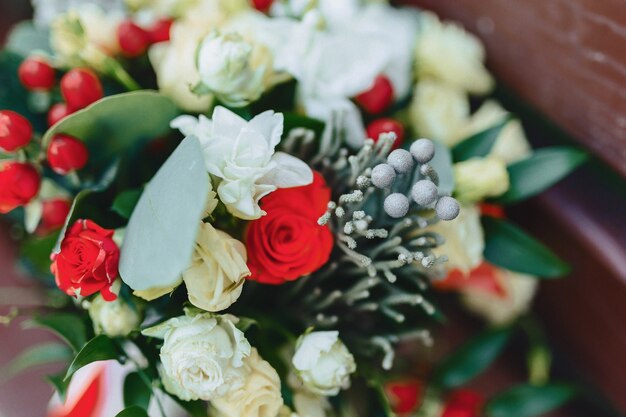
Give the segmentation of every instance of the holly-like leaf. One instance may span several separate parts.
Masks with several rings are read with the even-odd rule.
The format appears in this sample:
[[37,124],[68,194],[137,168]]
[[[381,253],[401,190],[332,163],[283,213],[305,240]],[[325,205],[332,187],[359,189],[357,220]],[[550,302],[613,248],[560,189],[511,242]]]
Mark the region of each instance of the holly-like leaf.
[[111,339],[104,335],[99,335],[89,341],[78,353],[70,365],[65,375],[64,380],[69,380],[76,371],[89,364],[97,361],[114,360],[112,359],[118,360],[120,356],[120,352],[117,347]]
[[122,217],[126,219],[130,218],[131,215],[141,196],[142,190],[128,190],[119,194],[115,199],[112,206],[112,210],[118,214]]
[[532,275],[544,278],[557,278],[566,275],[570,270],[569,266],[544,245],[527,234],[522,230],[509,222],[491,217],[482,217],[485,234],[485,242],[484,257],[493,264],[513,271]]
[[87,341],[87,329],[83,320],[77,315],[66,313],[56,313],[52,314],[48,314],[37,317],[25,323],[25,328],[41,327],[45,328],[55,333],[69,344],[75,352],[80,351]]
[[147,409],[149,405],[152,394],[152,390],[149,381],[144,380],[139,372],[132,372],[127,375],[124,382],[123,391],[124,405],[127,407],[137,406],[143,409]]
[[486,417],[533,417],[545,414],[563,405],[575,397],[577,393],[577,389],[571,385],[559,383],[552,383],[538,386],[525,384],[514,387],[498,395],[489,401],[485,408]]
[[550,187],[565,177],[587,160],[587,154],[577,149],[570,147],[552,147],[536,150],[529,158],[516,162],[508,167],[510,186],[507,192],[495,199],[496,202],[509,204],[523,200],[538,194]]
[[511,120],[511,116],[506,116],[497,124],[483,131],[477,133],[458,143],[452,150],[452,155],[455,162],[463,161],[475,157],[483,157],[488,155],[505,125]]
[[68,361],[71,357],[71,350],[62,344],[51,342],[34,346],[21,353],[18,357],[14,358],[0,373],[0,379],[3,380],[9,379],[33,367],[59,362]]
[[131,406],[116,414],[116,417],[149,417],[149,416],[146,410],[140,407],[136,406]]
[[457,351],[449,357],[435,370],[432,383],[439,387],[446,389],[455,388],[463,385],[487,369],[495,360],[503,350],[513,331],[509,328],[491,329],[484,332],[471,340],[464,345]]

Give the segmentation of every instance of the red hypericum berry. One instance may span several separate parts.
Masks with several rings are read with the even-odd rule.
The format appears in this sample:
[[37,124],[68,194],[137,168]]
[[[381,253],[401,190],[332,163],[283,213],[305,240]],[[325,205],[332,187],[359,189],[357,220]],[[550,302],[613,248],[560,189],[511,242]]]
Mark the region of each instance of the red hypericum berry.
[[258,10],[262,12],[268,12],[274,0],[252,0],[252,5]]
[[20,65],[18,69],[18,77],[26,89],[31,90],[36,90],[47,91],[53,88],[55,84],[55,70],[43,57],[33,56],[24,60]]
[[488,203],[481,203],[479,206],[481,215],[486,216],[504,219],[506,216],[506,214],[503,207],[501,205]]
[[35,167],[31,164],[5,160],[0,162],[0,213],[7,213],[19,206],[23,206],[29,203],[37,194],[39,190],[41,182],[41,176]]
[[32,138],[33,130],[32,126],[26,118],[15,112],[8,110],[0,111],[0,150],[7,152],[12,152],[28,144]]
[[86,107],[104,96],[103,88],[99,79],[91,70],[83,68],[76,68],[71,70],[62,77],[60,84],[62,94],[70,110],[75,111]]
[[482,395],[473,391],[464,389],[460,389],[452,392],[449,396],[444,407],[441,417],[479,417],[481,414],[481,409],[484,403],[484,399]]
[[59,229],[64,225],[66,218],[70,211],[71,205],[71,201],[65,198],[54,198],[52,199],[44,200],[42,203],[42,213],[41,222],[38,231],[41,234],[46,234]]
[[165,42],[170,40],[170,33],[171,27],[174,21],[171,19],[159,19],[148,28],[147,32],[149,36],[150,43],[154,43]]
[[416,410],[417,406],[421,403],[423,394],[423,385],[420,380],[411,379],[396,381],[385,384],[385,390],[392,408],[395,413],[401,416],[409,414]]
[[361,93],[355,97],[356,102],[367,112],[370,114],[378,114],[384,111],[393,103],[394,95],[393,85],[392,85],[390,80],[384,75],[380,75],[375,78],[373,85],[368,90]]
[[146,50],[150,43],[150,36],[148,32],[130,20],[124,20],[118,25],[117,32],[118,42],[123,54],[129,57],[136,57],[142,55]]
[[397,137],[393,144],[392,149],[397,149],[402,143],[404,139],[405,130],[402,124],[396,120],[391,118],[383,118],[372,121],[367,127],[367,136],[375,141],[378,141],[380,135],[384,133],[392,132],[396,134]]
[[73,113],[65,103],[58,103],[51,106],[47,117],[48,125],[51,126],[57,123],[57,122]]
[[48,162],[53,171],[61,175],[74,171],[79,170],[85,166],[88,160],[88,150],[84,143],[80,140],[68,135],[59,134],[53,137],[48,147],[47,154]]

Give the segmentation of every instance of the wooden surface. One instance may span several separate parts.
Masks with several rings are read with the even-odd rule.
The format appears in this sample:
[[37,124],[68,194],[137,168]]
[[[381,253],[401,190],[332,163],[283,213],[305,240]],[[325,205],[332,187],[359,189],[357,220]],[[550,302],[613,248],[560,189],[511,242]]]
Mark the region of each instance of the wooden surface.
[[501,81],[512,88],[516,94],[533,105],[564,128],[582,144],[595,153],[626,177],[626,2],[622,0],[403,0],[396,3],[413,4],[434,10],[444,17],[461,21],[471,31],[478,34],[487,46],[489,65]]

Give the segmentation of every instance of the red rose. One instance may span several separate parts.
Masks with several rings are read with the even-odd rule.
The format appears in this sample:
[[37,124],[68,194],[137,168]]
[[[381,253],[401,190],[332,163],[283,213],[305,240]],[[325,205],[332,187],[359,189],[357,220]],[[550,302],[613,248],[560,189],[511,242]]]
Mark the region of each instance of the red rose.
[[321,175],[315,172],[313,183],[306,186],[282,189],[275,191],[262,199],[259,206],[268,213],[259,219],[251,222],[247,230],[246,237],[249,269],[253,272],[250,279],[269,284],[281,284],[314,272],[327,262],[333,247],[332,233],[328,228],[317,223],[318,218],[325,213],[330,197],[330,191]]
[[476,392],[465,389],[461,389],[451,392],[445,404],[441,417],[479,417],[481,414],[481,410],[484,404],[484,400],[483,396]]
[[19,206],[23,206],[27,204],[38,194],[41,182],[41,178],[39,173],[35,167],[30,164],[12,161],[0,162],[0,213],[7,213]]
[[66,293],[73,296],[79,295],[88,296],[100,291],[106,301],[113,301],[117,297],[110,289],[118,274],[119,248],[112,238],[114,231],[100,227],[92,221],[80,219],[76,221],[66,234],[61,244],[60,252],[53,254],[51,258],[53,262],[51,266],[51,271],[55,276],[56,282],[59,288]]

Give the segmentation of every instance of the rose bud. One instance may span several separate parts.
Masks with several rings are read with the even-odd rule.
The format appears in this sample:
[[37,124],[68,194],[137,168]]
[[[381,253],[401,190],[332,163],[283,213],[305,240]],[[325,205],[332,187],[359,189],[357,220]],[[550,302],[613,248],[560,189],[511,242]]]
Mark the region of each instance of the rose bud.
[[482,416],[481,409],[484,403],[484,398],[480,394],[470,390],[464,389],[460,389],[452,392],[447,399],[441,417],[478,417]]
[[172,25],[174,21],[171,19],[164,19],[166,18],[158,20],[148,28],[147,32],[149,36],[150,43],[166,42],[170,40],[170,33]]
[[143,54],[149,45],[150,41],[150,34],[132,21],[127,19],[120,23],[117,29],[117,36],[120,47],[123,54],[129,57],[136,57]]
[[26,118],[15,112],[8,110],[0,111],[0,151],[8,152],[12,152],[28,144],[32,138],[33,130],[32,126]]
[[373,85],[366,91],[361,93],[355,97],[355,101],[369,114],[378,114],[384,112],[393,103],[394,95],[393,87],[390,80],[385,75],[378,75],[374,81]]
[[87,163],[89,154],[84,142],[71,136],[59,134],[53,137],[48,147],[47,154],[47,159],[49,164],[53,171],[60,175],[64,175],[70,172],[82,169]]
[[33,91],[47,91],[53,88],[55,84],[55,70],[44,58],[36,56],[32,56],[23,61],[18,68],[18,76],[20,81],[26,89]]
[[35,167],[26,163],[5,160],[0,163],[0,213],[7,213],[19,206],[23,206],[29,203],[37,194],[39,190],[41,182],[41,176]]
[[52,262],[51,271],[54,275],[57,286],[68,295],[86,297],[99,291],[105,301],[113,301],[118,297],[111,291],[111,287],[118,275],[118,267],[120,250],[113,238],[114,230],[105,229],[90,220],[79,219],[69,228],[61,243],[59,252],[51,255]]
[[396,134],[396,139],[393,144],[391,149],[393,150],[399,148],[403,142],[405,133],[403,125],[395,119],[387,118],[383,118],[372,121],[367,127],[367,136],[377,142],[380,135],[384,133],[392,132]]
[[72,113],[72,112],[65,103],[58,103],[51,106],[47,116],[48,126],[52,126],[62,119],[66,117]]
[[275,0],[252,0],[253,7],[260,11],[265,13],[268,12],[274,1]]
[[61,92],[67,104],[68,108],[74,111],[81,109],[100,99],[104,96],[103,88],[99,79],[91,70],[83,68],[76,68],[71,70],[62,77],[60,82]]
[[54,198],[42,201],[42,213],[41,222],[38,231],[40,234],[44,235],[59,229],[63,226],[71,208],[71,201],[65,198]]

